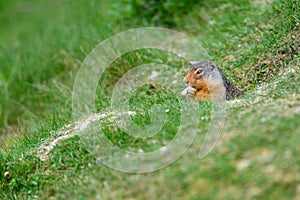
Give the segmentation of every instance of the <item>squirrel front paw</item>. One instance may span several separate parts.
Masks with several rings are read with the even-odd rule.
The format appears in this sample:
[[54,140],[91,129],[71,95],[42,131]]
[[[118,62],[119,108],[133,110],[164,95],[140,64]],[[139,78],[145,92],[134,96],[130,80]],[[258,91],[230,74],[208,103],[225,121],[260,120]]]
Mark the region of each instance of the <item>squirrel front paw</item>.
[[197,91],[195,88],[191,87],[189,87],[187,91],[187,95],[191,97],[194,97],[196,95],[196,91]]
[[188,87],[180,93],[183,95],[186,95],[192,97],[194,97],[196,93],[196,89],[190,86]]

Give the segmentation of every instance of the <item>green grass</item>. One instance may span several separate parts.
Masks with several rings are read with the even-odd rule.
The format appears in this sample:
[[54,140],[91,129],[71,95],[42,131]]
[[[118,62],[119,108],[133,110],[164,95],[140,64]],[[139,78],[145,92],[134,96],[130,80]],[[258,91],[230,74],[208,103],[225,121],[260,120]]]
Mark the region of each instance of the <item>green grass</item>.
[[[0,199],[132,199],[300,199],[299,118],[300,98],[299,94],[300,8],[299,2],[295,0],[276,0],[270,5],[263,6],[259,1],[235,0],[189,1],[189,5],[177,4],[171,0],[155,4],[150,0],[145,4],[141,1],[125,0],[100,3],[93,1],[84,2],[76,1],[34,2],[0,1],[0,23],[2,28],[0,34],[0,145]],[[188,152],[173,164],[159,171],[145,174],[131,174],[115,171],[96,162],[95,158],[88,152],[78,136],[61,141],[51,150],[45,162],[38,158],[37,150],[41,144],[48,143],[59,136],[57,132],[65,125],[72,122],[72,89],[76,73],[87,54],[100,42],[118,32],[139,26],[155,26],[168,27],[188,34],[201,43],[208,51],[215,62],[221,66],[224,73],[233,83],[245,91],[240,100],[227,103],[228,110],[222,137],[219,143],[209,155],[203,159],[198,159],[199,148],[210,122],[211,103],[199,103],[201,110],[198,136]],[[179,104],[172,93],[165,88],[150,89],[145,84],[130,98],[130,108],[138,113],[131,119],[142,127],[151,122],[147,111],[154,103],[162,103],[164,107],[170,109],[164,129],[158,134],[150,139],[136,139],[123,133],[108,119],[104,124],[104,131],[114,144],[125,150],[136,151],[142,148],[145,152],[160,148],[172,140],[180,122]],[[99,84],[96,101],[98,111],[103,112],[108,109],[111,92],[115,83],[124,73],[133,67],[143,63],[154,62],[168,64],[184,76],[188,68],[187,62],[179,59],[174,55],[167,55],[163,52],[151,50],[133,51],[119,58],[108,68]],[[2,175],[8,170],[12,175],[12,179],[8,180]],[[146,5],[150,9],[142,9]],[[170,9],[174,12],[164,12]]]

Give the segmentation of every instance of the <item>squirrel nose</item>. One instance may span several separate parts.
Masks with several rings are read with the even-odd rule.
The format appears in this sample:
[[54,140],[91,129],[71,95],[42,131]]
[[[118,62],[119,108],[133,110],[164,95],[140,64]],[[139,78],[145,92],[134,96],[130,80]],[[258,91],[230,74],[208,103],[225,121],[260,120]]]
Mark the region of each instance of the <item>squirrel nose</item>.
[[183,80],[186,85],[190,84],[189,83],[189,82],[185,77]]

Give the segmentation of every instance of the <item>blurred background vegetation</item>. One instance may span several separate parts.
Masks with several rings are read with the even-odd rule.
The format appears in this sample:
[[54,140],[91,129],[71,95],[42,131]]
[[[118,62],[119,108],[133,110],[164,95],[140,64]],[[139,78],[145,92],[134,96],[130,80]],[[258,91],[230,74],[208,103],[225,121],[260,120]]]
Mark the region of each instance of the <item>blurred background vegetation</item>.
[[[206,47],[212,56],[216,59],[224,58],[231,50],[236,50],[240,42],[239,38],[248,37],[250,41],[256,38],[252,36],[262,29],[266,42],[257,43],[253,50],[244,49],[244,56],[239,59],[229,60],[230,64],[236,64],[235,70],[236,80],[241,86],[252,85],[275,73],[277,68],[268,63],[260,64],[250,69],[249,66],[245,66],[247,62],[256,63],[262,58],[251,56],[255,51],[260,52],[267,48],[272,48],[270,52],[279,47],[281,52],[293,53],[284,41],[273,42],[298,26],[299,14],[297,7],[299,2],[281,4],[272,11],[267,11],[263,14],[258,10],[264,2],[257,6],[253,6],[256,1],[240,0],[222,0],[202,1],[191,0],[178,2],[171,0],[137,0],[107,1],[91,1],[87,2],[62,0],[51,1],[19,1],[13,0],[8,2],[1,0],[0,4],[1,42],[0,59],[1,63],[0,74],[0,107],[0,126],[1,134],[8,132],[13,133],[15,129],[23,129],[39,122],[48,114],[61,113],[66,117],[70,109],[70,96],[74,75],[83,59],[93,47],[111,35],[130,28],[145,26],[162,26],[185,32],[194,37]],[[248,75],[240,74],[238,69],[244,66]],[[284,57],[273,62],[281,63]],[[271,55],[263,55],[266,60]],[[274,23],[268,24],[268,20],[272,20]],[[274,12],[273,16],[266,12]],[[255,73],[250,71],[255,68]],[[284,19],[284,24],[280,23]]]

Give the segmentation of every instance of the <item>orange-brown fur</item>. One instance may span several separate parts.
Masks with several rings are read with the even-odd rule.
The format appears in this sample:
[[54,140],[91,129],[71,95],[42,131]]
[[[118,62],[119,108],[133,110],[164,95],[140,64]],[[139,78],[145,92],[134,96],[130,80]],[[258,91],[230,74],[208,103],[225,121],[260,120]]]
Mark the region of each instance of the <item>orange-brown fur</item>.
[[194,68],[192,68],[185,78],[186,80],[190,80],[189,81],[190,86],[197,90],[196,91],[195,94],[194,99],[198,101],[201,100],[209,100],[210,98],[210,93],[208,87],[206,83],[202,78],[200,79],[196,79],[194,76],[196,69]]
[[191,68],[184,79],[185,82],[188,82],[191,87],[196,90],[195,95],[191,97],[196,101],[200,101],[204,100],[205,101],[213,99],[214,100],[223,100],[223,97],[225,97],[225,89],[223,83],[217,83],[206,81],[205,81],[201,75],[197,75],[196,72],[197,68]]

